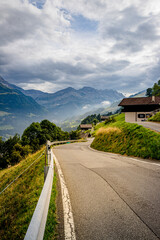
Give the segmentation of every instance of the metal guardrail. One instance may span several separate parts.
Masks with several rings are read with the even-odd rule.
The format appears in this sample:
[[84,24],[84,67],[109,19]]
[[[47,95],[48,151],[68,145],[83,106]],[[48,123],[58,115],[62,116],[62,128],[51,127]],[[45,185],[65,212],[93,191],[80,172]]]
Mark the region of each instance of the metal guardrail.
[[48,160],[48,166],[44,166],[48,168],[47,171],[45,168],[46,173],[44,185],[39,199],[35,210],[30,223],[24,239],[25,240],[43,240],[44,233],[45,229],[48,212],[49,205],[50,201],[52,187],[53,181],[54,172],[54,168],[53,153],[50,147],[50,146],[55,145],[67,143],[75,142],[78,140],[70,140],[66,141],[57,141],[53,142],[47,141],[46,147],[46,151]]
[[33,215],[29,226],[26,234],[24,240],[42,240],[44,235],[45,228],[48,212],[52,187],[54,173],[53,158],[53,154],[52,150],[49,150],[49,153],[51,157],[51,159],[48,172],[46,178],[42,191],[35,210]]
[[[66,141],[57,141],[48,143],[49,146],[54,145],[60,144],[69,143],[77,142],[79,140],[68,140]],[[48,140],[48,142],[49,142],[49,141]]]

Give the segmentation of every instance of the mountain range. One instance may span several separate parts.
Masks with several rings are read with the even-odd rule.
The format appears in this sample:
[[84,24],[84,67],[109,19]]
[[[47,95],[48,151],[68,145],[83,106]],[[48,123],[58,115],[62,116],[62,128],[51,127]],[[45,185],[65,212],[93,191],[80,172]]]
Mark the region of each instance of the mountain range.
[[8,82],[1,77],[0,78],[0,135],[6,138],[10,135],[17,133],[22,134],[23,130],[33,121],[39,121],[46,118],[57,123],[79,115],[85,114],[86,112],[93,111],[99,108],[104,109],[105,104],[111,104],[116,101],[120,101],[124,96],[123,94],[111,89],[99,90],[95,89],[91,87],[84,87],[78,90],[71,87],[58,91],[54,93],[48,93],[37,90],[25,90],[15,85]]

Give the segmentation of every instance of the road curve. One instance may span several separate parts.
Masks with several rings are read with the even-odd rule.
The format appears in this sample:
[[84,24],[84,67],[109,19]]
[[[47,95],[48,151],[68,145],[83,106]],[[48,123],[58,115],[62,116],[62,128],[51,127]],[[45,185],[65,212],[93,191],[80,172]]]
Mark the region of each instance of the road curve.
[[138,239],[149,240],[160,239],[160,163],[141,160],[109,153],[100,152],[89,149],[90,141],[86,142],[69,144],[55,147],[54,152],[59,162],[63,172],[68,189],[71,201],[74,220],[75,224],[76,238],[78,240],[116,240],[121,239],[127,240]]
[[141,125],[146,128],[148,128],[154,131],[159,132],[160,132],[160,123],[154,122],[132,122],[140,125]]

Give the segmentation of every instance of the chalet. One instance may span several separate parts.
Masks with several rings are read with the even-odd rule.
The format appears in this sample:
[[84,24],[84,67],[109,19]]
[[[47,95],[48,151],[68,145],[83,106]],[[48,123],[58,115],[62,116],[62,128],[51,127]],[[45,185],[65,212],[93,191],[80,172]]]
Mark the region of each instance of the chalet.
[[152,97],[148,97],[130,98],[125,98],[120,102],[119,106],[122,106],[123,108],[122,112],[126,113],[125,114],[125,121],[128,122],[137,122],[146,121],[147,119],[148,118],[156,114],[156,112],[159,112],[160,110],[160,97],[156,96],[157,97],[153,96]]
[[104,120],[111,118],[108,116],[103,116],[102,114],[101,119],[101,121],[106,121]]
[[80,126],[81,130],[87,131],[85,130],[91,130],[92,128],[92,124],[81,124]]

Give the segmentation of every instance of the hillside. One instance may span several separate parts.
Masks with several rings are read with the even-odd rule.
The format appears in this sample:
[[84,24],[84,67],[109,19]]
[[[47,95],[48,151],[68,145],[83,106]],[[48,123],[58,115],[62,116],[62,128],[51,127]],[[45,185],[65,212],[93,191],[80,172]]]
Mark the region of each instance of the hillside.
[[3,136],[3,138],[7,138],[9,135],[13,135],[17,133],[21,134],[26,127],[27,126],[32,122],[36,120],[37,121],[44,117],[47,113],[47,110],[44,109],[44,107],[40,106],[34,99],[25,95],[18,89],[14,88],[14,89],[9,85],[7,85],[5,81],[1,78],[0,87],[0,136]]
[[35,114],[40,114],[44,112],[44,108],[37,103],[34,99],[25,95],[21,92],[18,90],[9,88],[1,83],[0,84],[0,110],[3,111],[10,113],[16,113]]
[[24,159],[18,164],[14,166],[0,171],[0,192],[11,182],[26,169],[33,163],[33,165],[19,178],[0,195],[0,237],[1,240],[16,239],[24,239],[24,237],[31,219],[33,213],[40,195],[44,182],[44,172],[45,156],[41,155],[44,151],[43,147],[41,150],[34,154],[30,155],[25,159]]
[[117,115],[114,119],[107,123],[102,123],[97,125],[96,128],[95,134],[95,138],[91,146],[95,149],[108,152],[121,153],[119,154],[146,158],[155,159],[159,160],[160,158],[160,137],[159,133],[156,133],[137,124],[131,123],[126,123],[124,119],[124,114],[119,114],[121,115]]

